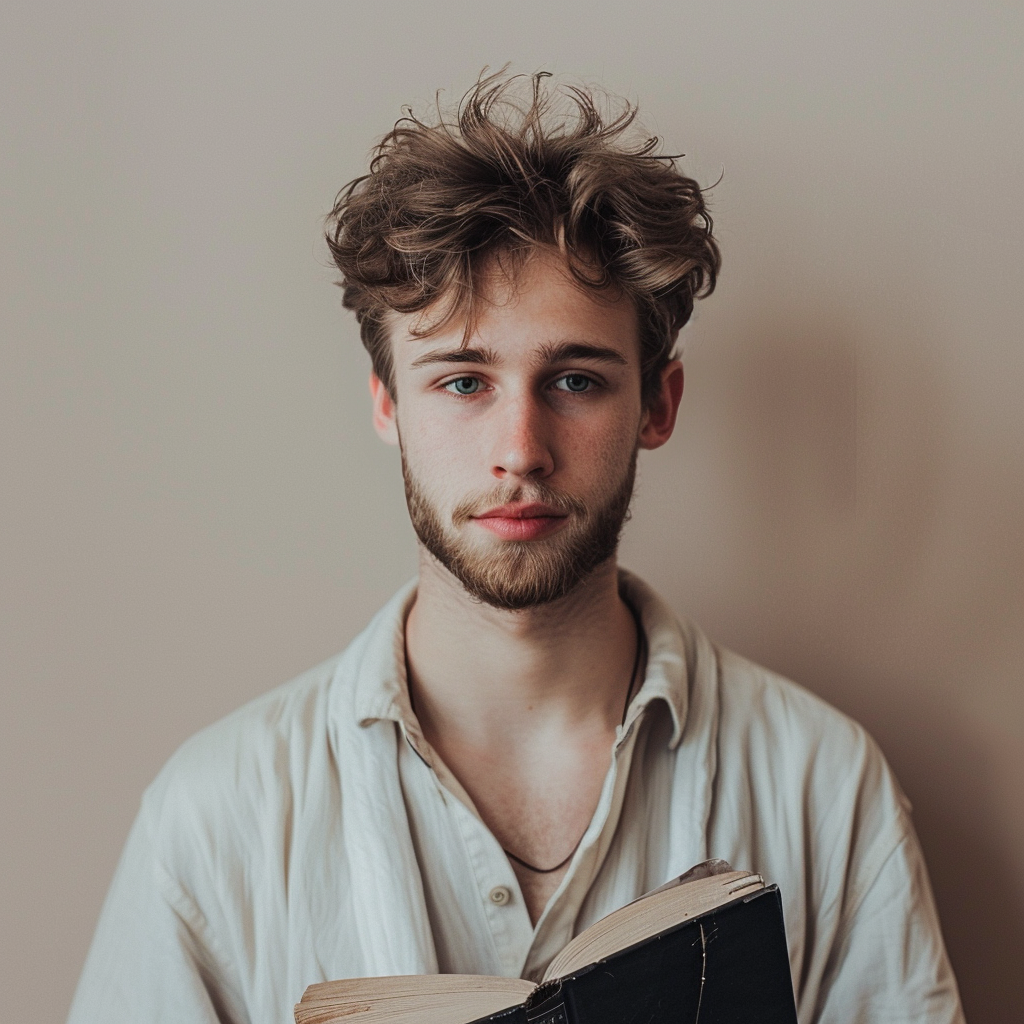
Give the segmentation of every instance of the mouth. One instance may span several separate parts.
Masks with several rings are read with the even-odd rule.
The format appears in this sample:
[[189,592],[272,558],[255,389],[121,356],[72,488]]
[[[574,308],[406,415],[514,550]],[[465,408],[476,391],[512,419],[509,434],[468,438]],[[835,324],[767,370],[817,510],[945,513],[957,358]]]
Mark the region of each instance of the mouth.
[[534,540],[547,536],[561,528],[568,518],[565,513],[549,505],[538,502],[523,503],[513,502],[492,509],[472,518],[474,522],[505,540]]

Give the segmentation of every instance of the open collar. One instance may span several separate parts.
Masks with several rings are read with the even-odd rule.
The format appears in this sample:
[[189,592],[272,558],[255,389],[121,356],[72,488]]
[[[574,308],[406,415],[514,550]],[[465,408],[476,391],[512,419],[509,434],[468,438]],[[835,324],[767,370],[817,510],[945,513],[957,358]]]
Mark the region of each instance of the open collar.
[[[638,614],[648,644],[644,681],[631,700],[623,728],[625,733],[653,701],[660,699],[667,705],[674,723],[668,745],[674,749],[682,737],[688,709],[688,686],[692,660],[686,637],[674,613],[656,593],[636,575],[619,568],[619,583],[622,594]],[[353,705],[357,721],[364,726],[376,721],[391,720],[419,732],[409,703],[406,670],[404,629],[406,618],[415,598],[416,582],[412,581],[398,591],[378,613],[367,629],[366,644],[354,684]]]

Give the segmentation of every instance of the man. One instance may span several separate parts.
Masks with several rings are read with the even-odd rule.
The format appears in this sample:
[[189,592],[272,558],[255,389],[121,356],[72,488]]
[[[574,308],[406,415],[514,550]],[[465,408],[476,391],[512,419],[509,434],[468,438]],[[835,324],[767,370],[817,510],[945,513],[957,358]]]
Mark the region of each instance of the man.
[[672,347],[697,298],[713,289],[720,259],[700,188],[646,144],[629,146],[631,111],[607,122],[585,92],[571,91],[572,116],[558,115],[541,75],[525,97],[516,79],[486,78],[466,97],[454,121],[401,120],[376,151],[370,174],[344,189],[333,211],[329,242],[372,359],[373,424],[386,442],[400,445],[409,510],[420,544],[419,579],[396,596],[344,654],[238,712],[185,744],[146,794],[103,913],[71,1015],[72,1021],[284,1022],[307,984],[331,978],[444,971],[538,977],[565,942],[596,919],[710,856],[759,872],[781,886],[801,1022],[963,1020],[906,802],[864,731],[808,693],[714,645],[693,625],[680,622],[646,585],[616,567],[615,550],[631,497],[638,450],[659,448],[672,434],[684,381]]

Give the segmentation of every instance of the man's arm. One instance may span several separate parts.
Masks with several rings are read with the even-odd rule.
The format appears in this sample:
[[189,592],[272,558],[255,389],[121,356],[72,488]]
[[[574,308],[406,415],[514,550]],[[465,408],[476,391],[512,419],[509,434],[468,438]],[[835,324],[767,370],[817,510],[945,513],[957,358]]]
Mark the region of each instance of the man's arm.
[[186,1021],[190,1024],[242,1024],[246,1019],[240,998],[223,984],[223,974],[210,950],[206,922],[194,903],[161,865],[150,836],[145,806],[135,821],[106,900],[70,1011],[68,1024],[130,1024]]
[[816,1024],[886,1024],[892,1022],[931,1024],[965,1024],[956,983],[944,946],[939,922],[921,850],[908,819],[905,836],[885,860],[871,884],[855,904],[845,909],[843,924],[833,943],[815,1019]]

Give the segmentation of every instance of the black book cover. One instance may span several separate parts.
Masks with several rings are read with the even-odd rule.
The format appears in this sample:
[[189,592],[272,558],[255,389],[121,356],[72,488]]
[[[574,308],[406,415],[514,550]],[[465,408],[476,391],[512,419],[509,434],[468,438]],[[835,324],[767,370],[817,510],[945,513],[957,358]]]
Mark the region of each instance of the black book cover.
[[798,1024],[783,921],[781,898],[775,885],[731,902],[556,981],[543,983],[526,1003],[480,1019],[472,1024]]

